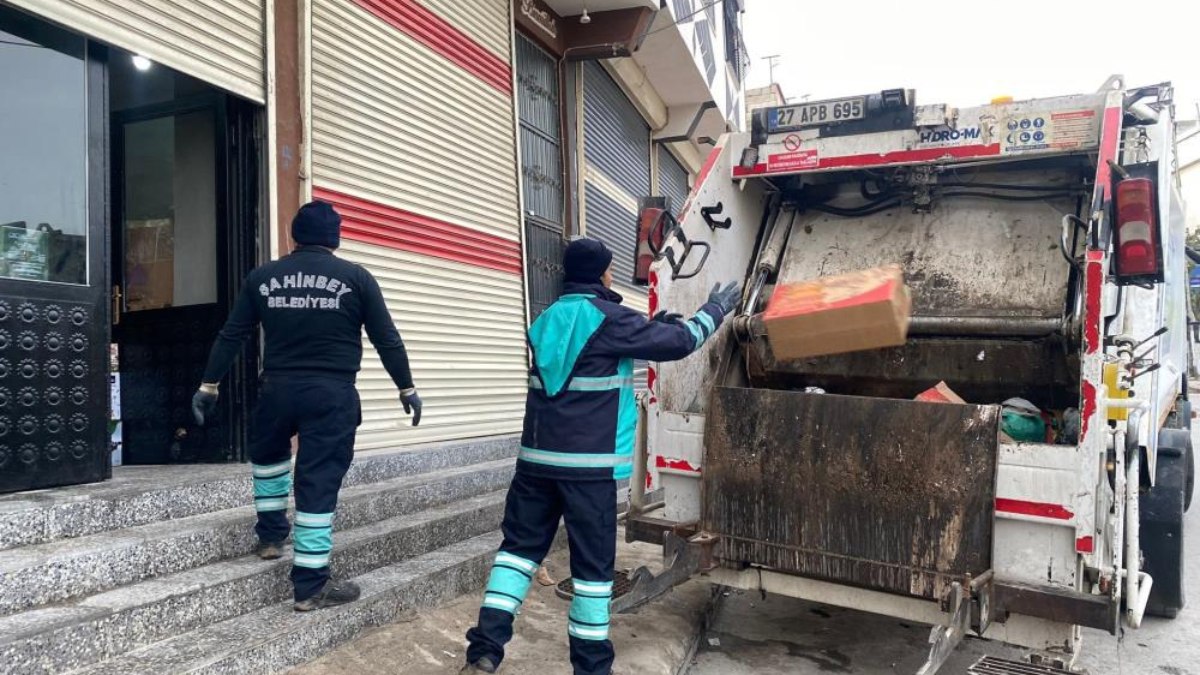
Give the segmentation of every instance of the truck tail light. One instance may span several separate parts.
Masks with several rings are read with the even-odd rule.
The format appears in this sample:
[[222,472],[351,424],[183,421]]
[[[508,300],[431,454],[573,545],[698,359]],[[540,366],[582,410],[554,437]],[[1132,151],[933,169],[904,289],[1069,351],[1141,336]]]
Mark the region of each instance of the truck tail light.
[[1153,180],[1146,178],[1127,178],[1118,182],[1116,192],[1116,275],[1122,282],[1162,282],[1161,247],[1155,202],[1156,191]]

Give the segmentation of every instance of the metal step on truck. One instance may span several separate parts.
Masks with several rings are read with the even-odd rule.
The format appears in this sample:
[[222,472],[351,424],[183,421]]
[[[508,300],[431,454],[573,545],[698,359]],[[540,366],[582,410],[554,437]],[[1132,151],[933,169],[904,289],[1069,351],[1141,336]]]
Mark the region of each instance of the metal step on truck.
[[[1169,83],[1133,89],[1114,76],[1096,93],[964,107],[917,105],[910,89],[758,110],[751,131],[721,137],[681,210],[648,200],[642,213],[637,276],[649,286],[651,310],[685,311],[701,305],[714,283],[740,278],[745,288],[741,308],[694,357],[652,367],[626,537],[663,544],[666,568],[658,577],[639,569],[614,609],[629,610],[694,574],[726,587],[760,590],[934,625],[923,674],[936,672],[964,635],[974,634],[1028,648],[1032,664],[989,660],[974,667],[982,673],[1070,670],[1081,648],[1081,626],[1111,632],[1138,627],[1146,613],[1173,618],[1183,605],[1183,520],[1194,478],[1186,377],[1189,363],[1184,217],[1175,171],[1174,116]],[[911,299],[911,317],[903,346],[800,359],[777,358],[762,319],[773,290],[788,284],[890,264],[901,265]],[[1015,398],[1038,414],[1047,431],[1031,439],[1004,434],[1006,406]],[[946,404],[912,400],[940,382],[967,402]],[[661,488],[664,499],[650,506],[646,495]]]

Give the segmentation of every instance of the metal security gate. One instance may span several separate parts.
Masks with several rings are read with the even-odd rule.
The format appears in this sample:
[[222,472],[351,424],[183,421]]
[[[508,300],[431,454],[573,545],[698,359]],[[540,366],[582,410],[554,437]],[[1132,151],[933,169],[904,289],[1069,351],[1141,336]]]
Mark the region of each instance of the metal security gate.
[[523,36],[517,35],[517,54],[518,106],[520,130],[522,189],[524,200],[524,216],[527,282],[531,322],[561,294],[562,272],[561,259],[563,248],[564,193],[559,73],[556,60]]
[[638,200],[651,194],[651,147],[649,126],[618,85],[598,62],[589,62],[583,65],[584,97],[584,151],[586,163],[585,208],[585,233],[605,242],[614,252],[615,281],[630,306],[644,311],[647,305],[645,290],[632,284],[636,241]]
[[196,0],[188,2],[167,2],[156,0],[6,0],[11,4],[39,15],[73,30],[148,58],[258,103],[265,102],[265,23],[264,0]]

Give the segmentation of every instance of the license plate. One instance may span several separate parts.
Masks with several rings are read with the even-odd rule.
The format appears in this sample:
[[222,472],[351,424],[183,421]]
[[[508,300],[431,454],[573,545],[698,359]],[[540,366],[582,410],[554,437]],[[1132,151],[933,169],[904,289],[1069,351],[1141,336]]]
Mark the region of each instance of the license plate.
[[865,96],[808,103],[772,109],[770,117],[770,131],[775,132],[863,119],[866,115]]

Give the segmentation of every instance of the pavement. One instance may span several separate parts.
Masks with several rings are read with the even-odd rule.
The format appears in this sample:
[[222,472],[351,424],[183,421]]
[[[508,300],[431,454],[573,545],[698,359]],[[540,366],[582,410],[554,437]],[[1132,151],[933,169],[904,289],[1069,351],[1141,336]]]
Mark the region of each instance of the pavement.
[[[458,597],[454,602],[437,609],[406,615],[404,620],[372,631],[311,663],[291,671],[292,675],[368,675],[372,674],[437,675],[456,674],[464,663],[465,632],[474,624],[483,591]],[[613,675],[677,675],[691,660],[712,596],[710,584],[694,580],[632,614],[613,617],[610,634],[618,656]],[[503,675],[557,675],[570,672],[566,630],[567,602],[556,597],[553,588],[534,583],[518,618],[513,641],[509,644],[502,671]],[[617,569],[647,565],[656,570],[661,567],[661,548],[642,544],[620,545],[618,553]],[[570,576],[566,550],[553,553],[544,565],[555,580]]]

